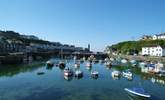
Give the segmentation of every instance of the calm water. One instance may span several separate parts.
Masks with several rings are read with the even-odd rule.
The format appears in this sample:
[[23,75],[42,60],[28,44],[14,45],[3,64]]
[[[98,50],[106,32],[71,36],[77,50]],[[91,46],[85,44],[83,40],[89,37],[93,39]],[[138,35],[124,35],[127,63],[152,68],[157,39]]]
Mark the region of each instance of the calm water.
[[[92,70],[96,70],[100,73],[98,79],[92,79],[90,76],[90,70],[87,70],[83,63],[80,68],[84,73],[84,78],[80,79],[73,78],[68,81],[64,79],[63,75],[63,71],[58,68],[59,67],[54,67],[51,69],[46,69],[46,67],[42,64],[38,63],[36,64],[29,65],[23,66],[1,66],[0,69],[0,100],[128,100],[132,100],[136,99],[129,96],[127,94],[124,90],[125,87],[141,86],[151,94],[152,96],[151,100],[165,100],[165,85],[161,84],[160,80],[165,80],[164,78],[160,79],[154,76],[150,75],[144,75],[140,73],[138,69],[133,69],[134,71],[134,77],[132,81],[129,81],[125,78],[121,77],[120,79],[116,80],[111,77],[111,73],[113,69],[108,69],[102,64],[94,64]],[[46,73],[43,75],[37,75],[37,72],[41,72],[41,71]],[[70,66],[73,65],[73,62],[70,62],[66,65]],[[123,69],[120,66],[119,70]]]

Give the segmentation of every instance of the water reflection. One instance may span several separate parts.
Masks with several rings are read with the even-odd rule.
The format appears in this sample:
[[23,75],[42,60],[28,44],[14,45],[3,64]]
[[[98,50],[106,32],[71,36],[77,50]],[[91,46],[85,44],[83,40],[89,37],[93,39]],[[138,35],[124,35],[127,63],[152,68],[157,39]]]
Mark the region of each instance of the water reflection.
[[69,82],[70,81],[74,80],[73,79],[73,76],[64,76],[64,79]]
[[121,78],[119,77],[113,76],[111,77],[115,80],[119,80]]
[[54,66],[46,66],[47,71],[48,70],[52,70]]
[[37,75],[44,75],[46,73],[42,72],[37,72]]
[[[113,65],[111,69],[106,70],[106,67],[102,64],[95,64],[87,70],[85,65],[81,64],[79,69],[74,69],[74,71],[79,70],[83,71],[83,77],[76,77],[72,76],[72,77],[63,76],[63,67],[62,69],[57,67],[50,68],[46,66],[45,67],[43,63],[35,63],[37,64],[26,65],[8,66],[4,66],[0,67],[0,77],[7,76],[13,77],[15,78],[10,78],[9,82],[7,78],[0,78],[0,83],[1,81],[0,87],[4,88],[0,90],[0,94],[6,94],[5,97],[11,97],[21,96],[20,93],[22,93],[26,94],[24,98],[26,99],[15,99],[17,100],[21,100],[36,99],[37,96],[44,95],[43,98],[49,98],[58,100],[60,98],[59,97],[54,97],[55,93],[59,93],[60,97],[62,100],[67,100],[70,96],[72,99],[70,100],[75,100],[79,99],[83,100],[82,96],[88,100],[94,100],[93,98],[95,97],[100,100],[108,100],[113,99],[114,96],[117,100],[143,100],[135,97],[127,97],[127,95],[123,90],[125,87],[137,85],[139,81],[140,82],[144,82],[142,84],[149,92],[155,96],[153,100],[158,100],[157,96],[158,97],[159,97],[163,100],[165,100],[165,97],[162,97],[163,93],[164,93],[165,89],[164,85],[160,85],[164,83],[165,79],[164,77],[159,77],[154,75],[141,73],[140,69],[138,68],[132,68],[128,66],[114,66]],[[134,77],[128,79],[124,77],[113,77],[114,79],[111,78],[111,73],[114,69],[119,71],[121,72],[127,69],[131,69]],[[90,74],[92,70],[96,70],[100,73],[98,77],[91,77],[91,74]],[[41,77],[36,76],[37,72],[43,72],[47,74],[40,73],[40,75],[44,75],[45,76]],[[18,93],[18,94],[19,95],[15,94],[14,95],[15,91],[14,89],[23,90]],[[59,92],[53,90],[57,88],[63,89],[63,91]],[[68,63],[70,64],[66,64],[73,67],[75,63],[69,62]],[[41,87],[37,90],[35,89],[39,86]],[[89,94],[93,95],[92,96],[91,98]],[[31,92],[32,90],[37,92]],[[46,71],[48,70],[53,70],[51,71]],[[107,90],[105,94],[105,89]],[[29,92],[27,94],[27,91],[31,91]],[[31,73],[26,73],[26,72],[30,72]],[[65,94],[65,93],[69,93],[70,94]],[[13,95],[8,95],[8,94],[12,94]],[[43,99],[41,98],[39,97],[39,99]],[[25,87],[26,85],[27,89]],[[25,98],[28,97],[28,99]],[[6,79],[5,81],[3,80]],[[19,79],[19,84],[18,82]],[[12,81],[13,83],[10,82]],[[130,82],[127,81],[132,81]],[[78,90],[83,90],[81,91]],[[46,96],[51,96],[49,97]]]
[[45,67],[43,65],[45,64],[41,62],[36,62],[34,63],[28,64],[24,65],[26,64],[20,65],[1,65],[0,68],[0,77],[6,76],[7,77],[13,77],[13,76],[18,74],[22,72],[31,72],[41,67]]

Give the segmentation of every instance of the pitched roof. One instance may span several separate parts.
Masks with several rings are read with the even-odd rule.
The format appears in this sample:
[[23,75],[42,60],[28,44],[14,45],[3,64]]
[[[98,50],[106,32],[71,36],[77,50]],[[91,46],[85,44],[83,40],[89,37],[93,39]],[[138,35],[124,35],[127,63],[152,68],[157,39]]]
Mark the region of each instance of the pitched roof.
[[148,45],[143,47],[156,47],[160,46],[161,48],[165,49],[165,46],[155,45]]

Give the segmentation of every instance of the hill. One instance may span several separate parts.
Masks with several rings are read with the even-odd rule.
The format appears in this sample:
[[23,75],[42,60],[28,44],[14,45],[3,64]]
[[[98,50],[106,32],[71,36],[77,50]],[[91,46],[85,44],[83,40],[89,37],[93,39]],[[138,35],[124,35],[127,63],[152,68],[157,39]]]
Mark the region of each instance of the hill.
[[31,35],[22,35],[16,32],[12,31],[0,31],[0,36],[1,40],[7,40],[16,41],[20,41],[24,44],[28,45],[30,43],[35,43],[44,44],[48,44],[51,42],[43,40],[42,40],[35,36]]
[[133,53],[139,54],[137,53],[141,52],[142,47],[148,46],[155,45],[165,46],[165,40],[140,40],[138,41],[128,41],[120,42],[120,43],[109,46],[106,47],[106,51],[110,51],[123,54],[135,54]]

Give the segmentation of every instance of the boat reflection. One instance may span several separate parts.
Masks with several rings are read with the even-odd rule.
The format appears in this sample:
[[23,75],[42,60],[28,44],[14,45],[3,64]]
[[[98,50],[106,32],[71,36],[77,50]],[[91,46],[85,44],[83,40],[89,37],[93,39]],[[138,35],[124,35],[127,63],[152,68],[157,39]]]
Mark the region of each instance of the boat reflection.
[[119,77],[113,76],[111,77],[115,80],[119,80],[121,78]]
[[129,99],[130,100],[151,100],[148,98],[146,98],[133,95],[129,94],[127,94],[127,95]]
[[73,79],[72,75],[71,77],[68,76],[64,76],[64,79],[67,81],[72,81]]
[[53,66],[46,66],[46,70],[52,70],[53,68]]

